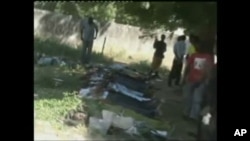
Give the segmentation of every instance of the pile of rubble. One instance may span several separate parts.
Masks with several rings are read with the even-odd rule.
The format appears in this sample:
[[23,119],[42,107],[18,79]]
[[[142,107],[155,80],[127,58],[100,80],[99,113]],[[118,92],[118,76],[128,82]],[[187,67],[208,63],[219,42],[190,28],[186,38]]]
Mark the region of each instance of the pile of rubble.
[[73,110],[67,115],[65,120],[63,121],[68,125],[73,125],[84,124],[87,128],[88,126],[88,131],[90,135],[93,133],[99,133],[103,135],[112,135],[118,137],[124,135],[129,135],[130,139],[137,139],[138,136],[142,139],[161,141],[165,141],[168,137],[168,132],[155,129],[146,123],[142,121],[137,121],[131,117],[125,116],[121,113],[122,114],[117,114],[111,111],[106,110],[102,110],[102,115],[101,117],[89,116],[89,115],[85,106],[84,110],[79,110],[79,109],[75,111]]
[[88,129],[90,133],[94,131],[94,132],[98,132],[105,135],[118,135],[124,133],[131,136],[132,137],[140,137],[149,139],[163,140],[167,139],[167,135],[168,135],[167,131],[164,131],[156,130],[151,127],[144,122],[135,120],[131,117],[128,117],[121,115],[115,113],[107,110],[102,110],[102,118],[90,117],[89,120]]
[[150,82],[146,76],[146,75],[142,74],[123,65],[116,64],[106,67],[102,65],[88,66],[88,72],[85,76],[85,86],[80,91],[78,96],[89,99],[100,99],[106,102],[111,104],[120,105],[124,107],[135,111],[148,117],[153,118],[159,114],[159,110],[161,105],[161,101],[155,97],[153,93],[154,91],[153,87],[150,84]]
[[[159,110],[161,103],[158,99],[154,97],[153,92],[153,88],[150,84],[149,80],[145,75],[127,67],[127,66],[118,64],[114,64],[110,66],[98,65],[91,65],[87,66],[87,74],[84,75],[84,86],[79,92],[79,97],[86,99],[98,100],[106,103],[118,105],[132,110],[148,117],[153,118],[158,115]],[[118,114],[111,111],[106,110],[102,110],[101,116],[89,115],[89,110],[87,106],[81,105],[77,109],[72,111],[66,116],[65,123],[69,125],[73,125],[84,124],[88,127],[89,132],[95,131],[105,135],[117,135],[122,133],[133,136],[140,136],[146,139],[155,140],[166,140],[168,135],[167,131],[163,131],[157,130],[152,127],[146,123],[142,121],[137,121],[130,117],[124,115],[124,113],[120,113]]]

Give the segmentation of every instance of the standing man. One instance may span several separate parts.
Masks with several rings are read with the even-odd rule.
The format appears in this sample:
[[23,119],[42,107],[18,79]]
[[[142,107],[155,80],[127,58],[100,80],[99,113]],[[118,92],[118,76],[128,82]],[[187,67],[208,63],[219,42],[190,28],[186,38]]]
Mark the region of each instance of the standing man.
[[161,36],[161,40],[159,41],[156,39],[153,46],[155,50],[151,67],[152,67],[150,72],[149,75],[152,76],[152,73],[156,73],[154,75],[155,77],[159,77],[158,74],[158,70],[162,63],[162,61],[164,57],[164,53],[166,50],[167,45],[164,41],[166,37],[163,33]]
[[200,43],[195,46],[196,48],[196,53],[195,53],[188,57],[187,66],[186,71],[184,75],[186,76],[186,82],[184,87],[183,90],[185,102],[185,107],[184,111],[185,117],[186,117],[193,120],[197,120],[199,119],[199,115],[201,108],[201,104],[203,100],[205,86],[209,77],[214,63],[213,58],[211,54],[207,52],[207,44],[205,43]]
[[194,47],[198,45],[197,44],[200,40],[201,39],[197,36],[193,34],[190,34],[189,37],[189,43],[186,47],[186,58],[187,60],[188,56],[190,56],[196,52],[195,48],[197,47]]
[[192,136],[195,136],[197,139],[197,141],[216,141],[217,136],[216,131],[217,133],[217,125],[216,127],[217,120],[216,122],[217,116],[217,66],[215,63],[215,65],[213,68],[210,76],[207,83],[202,103],[202,109],[201,114],[199,118],[197,132],[190,132],[188,133]]
[[186,68],[188,57],[195,53],[196,53],[196,47],[199,43],[200,42],[200,38],[198,36],[191,34],[190,33],[189,40],[189,44],[186,45],[186,51],[185,55],[184,59],[185,57],[184,66],[182,72],[183,72],[182,81],[182,85],[186,82],[184,81],[186,77],[185,75],[186,73]]
[[186,48],[186,42],[185,44],[186,37],[184,34],[183,36],[179,36],[176,43],[175,42],[174,49],[174,54],[175,56],[173,60],[172,66],[168,80],[168,84],[171,88],[172,84],[172,80],[174,79],[175,81],[175,85],[179,85],[180,83],[181,75],[183,64],[183,58],[185,54]]
[[85,20],[81,22],[80,29],[81,38],[83,45],[83,49],[82,60],[81,60],[83,64],[88,63],[89,63],[89,62],[91,58],[92,49],[93,45],[93,40],[96,39],[98,33],[98,29],[97,25],[93,22],[93,18],[91,17],[89,17],[86,22]]
[[198,132],[197,141],[202,140],[211,140],[216,141],[217,136],[216,131],[217,133],[217,126],[216,128],[217,118],[217,66],[216,64],[213,68],[210,78],[207,85],[206,92],[204,96],[204,99],[202,103],[202,110],[203,108],[201,115],[202,113],[199,123],[198,128]]

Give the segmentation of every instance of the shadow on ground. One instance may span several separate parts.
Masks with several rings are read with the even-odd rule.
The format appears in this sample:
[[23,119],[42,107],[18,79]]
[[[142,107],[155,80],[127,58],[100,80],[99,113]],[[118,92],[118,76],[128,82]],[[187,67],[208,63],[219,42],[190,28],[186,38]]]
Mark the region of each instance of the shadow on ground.
[[[79,62],[79,59],[80,61],[82,51],[81,48],[77,49],[67,45],[61,43],[57,40],[53,39],[49,40],[50,39],[42,40],[44,39],[35,38],[34,41],[34,58],[37,59],[36,56],[37,53],[42,53],[46,55],[47,56],[53,56],[62,57],[68,59],[72,61]],[[110,58],[100,53],[94,52],[93,51],[92,57],[92,61],[95,62],[101,62],[106,64],[109,63],[113,62],[112,58]]]

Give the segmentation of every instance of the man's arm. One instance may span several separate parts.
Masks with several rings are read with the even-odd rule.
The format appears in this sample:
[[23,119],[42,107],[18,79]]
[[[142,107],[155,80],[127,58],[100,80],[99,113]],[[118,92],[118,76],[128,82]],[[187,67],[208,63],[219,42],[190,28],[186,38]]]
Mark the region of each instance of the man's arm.
[[95,24],[94,23],[95,27],[95,33],[96,33],[94,38],[96,39],[98,34],[98,26]]
[[153,44],[153,48],[156,49],[157,48],[157,44],[158,40],[156,38]]
[[84,25],[84,21],[81,21],[80,26],[80,32],[81,40],[83,40],[83,35]]
[[206,74],[205,79],[206,83],[208,83],[212,76],[212,69],[214,65],[213,57],[208,57],[207,60],[205,67],[205,76]]
[[182,51],[181,55],[181,59],[183,59],[186,54],[186,44],[185,41],[182,45],[181,51]]
[[216,68],[213,68],[211,74],[211,79],[210,77],[207,87],[207,91],[208,89],[207,93],[204,94],[206,94],[206,98],[208,98],[204,101],[205,103],[203,104],[205,104],[207,108],[210,108],[206,111],[209,112],[213,115],[215,111],[213,110],[216,110],[216,105],[217,101],[216,96],[217,98],[216,91],[217,89]]
[[180,58],[178,57],[178,53],[176,52],[178,52],[177,48],[178,50],[178,45],[180,44],[176,43],[174,46],[174,54],[176,59]]
[[164,47],[163,52],[166,52],[167,50],[167,45],[168,44],[164,43]]
[[185,66],[184,73],[184,80],[186,80],[188,74],[191,68],[191,64],[193,63],[194,57],[192,54],[188,59],[187,61],[187,65]]

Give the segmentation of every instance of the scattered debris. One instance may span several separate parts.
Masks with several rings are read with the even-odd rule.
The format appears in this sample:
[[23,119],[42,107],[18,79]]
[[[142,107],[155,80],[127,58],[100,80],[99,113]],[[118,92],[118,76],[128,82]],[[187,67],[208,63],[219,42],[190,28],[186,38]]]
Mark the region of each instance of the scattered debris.
[[67,64],[58,57],[42,57],[38,60],[37,64],[40,65],[64,65]]
[[79,93],[79,95],[81,98],[94,99],[106,99],[109,94],[109,93],[108,91],[104,91],[101,89],[99,88],[98,90],[98,87],[90,87],[92,88],[81,89]]
[[[119,105],[128,108],[146,116],[153,118],[159,114],[160,108],[162,101],[154,97],[153,91],[154,87],[151,86],[145,75],[127,67],[127,66],[118,64],[114,64],[110,66],[106,66],[99,64],[95,65],[87,65],[86,67],[88,71],[87,72],[84,77],[84,87],[80,89],[79,94],[79,98],[91,99],[105,101],[106,103]],[[97,131],[102,134],[107,135],[114,135],[122,133],[132,136],[141,136],[147,138],[153,137],[166,139],[168,135],[166,131],[163,131],[154,129],[142,121],[137,121],[131,117],[126,116],[122,113],[123,114],[117,114],[111,111],[106,110],[102,110],[102,117],[95,115],[89,115],[88,109],[80,107],[80,111],[78,107],[78,109],[70,111],[65,118],[64,122],[68,125],[75,126],[81,124],[85,124],[88,128],[89,132]],[[55,81],[59,83],[64,81],[56,78]],[[145,137],[146,134],[149,137]]]
[[131,90],[122,85],[118,83],[110,83],[109,85],[109,89],[110,88],[116,92],[119,92],[127,96],[131,97],[140,101],[149,101],[152,99],[148,98],[144,98],[143,95],[145,95],[141,93],[133,90]]
[[54,78],[53,80],[55,81],[55,85],[56,87],[62,84],[63,80],[62,79]]
[[160,112],[158,111],[161,104],[161,102],[154,97],[153,92],[153,87],[146,81],[146,77],[142,74],[125,66],[123,67],[117,67],[120,69],[111,69],[116,65],[112,65],[107,67],[97,64],[99,65],[87,65],[88,72],[85,76],[85,83],[84,87],[79,92],[79,96],[82,98],[101,100],[101,99],[111,104],[117,104],[133,110],[149,117],[153,117],[159,115]]
[[134,119],[130,117],[117,116],[115,117],[114,118],[112,122],[112,125],[117,128],[124,129],[122,130],[127,130],[133,126],[134,124]]
[[96,118],[94,117],[90,117],[89,122],[89,124],[88,128],[89,126],[89,131],[92,132],[92,130],[97,130],[101,133],[103,134],[107,134],[109,128],[111,124],[110,122],[106,122],[105,120]]
[[117,63],[110,66],[110,68],[114,70],[121,70],[127,67],[123,64],[119,64]]
[[63,121],[66,125],[73,126],[82,125],[86,125],[86,127],[89,123],[89,116],[88,107],[85,107],[87,106],[80,104],[82,105],[80,105],[75,109],[69,111],[65,116]]
[[130,135],[132,136],[135,135],[140,135],[140,134],[137,129],[137,128],[133,126],[131,127],[127,130],[125,132]]
[[[138,129],[139,128],[143,127],[136,123],[136,121],[132,118],[130,117],[126,117],[120,116],[112,112],[107,110],[103,110],[102,113],[102,119],[101,119],[94,117],[90,117],[89,122],[89,128],[90,132],[94,132],[92,130],[98,131],[103,134],[107,134],[110,130],[112,127],[113,131],[121,131],[129,135],[134,136],[134,135],[138,136],[142,136],[142,135]],[[163,138],[167,138],[167,131],[153,130],[148,130],[151,135],[153,135],[158,136]],[[110,134],[112,134],[111,132]],[[138,123],[138,120],[137,122]],[[118,130],[115,130],[116,129]]]
[[35,94],[34,92],[34,97],[35,99],[38,98],[38,94]]
[[167,136],[167,131],[163,131],[155,130],[156,131],[151,131],[152,134],[160,136],[166,138]]
[[79,66],[80,62],[69,61],[71,60],[65,58],[65,57],[49,56],[48,56],[45,54],[43,54],[37,53],[35,57],[35,62],[37,65],[44,66],[56,66],[54,65],[63,67],[66,66],[72,68],[76,68],[78,64]]

